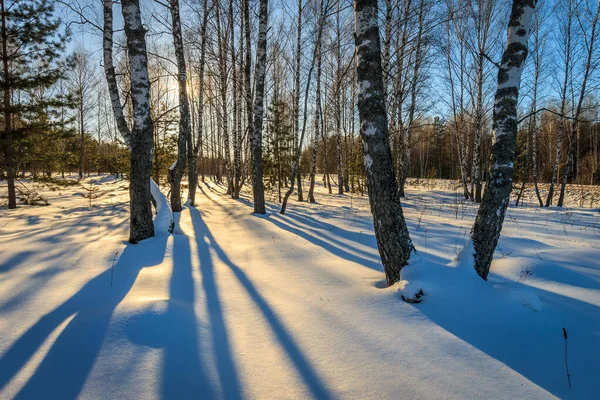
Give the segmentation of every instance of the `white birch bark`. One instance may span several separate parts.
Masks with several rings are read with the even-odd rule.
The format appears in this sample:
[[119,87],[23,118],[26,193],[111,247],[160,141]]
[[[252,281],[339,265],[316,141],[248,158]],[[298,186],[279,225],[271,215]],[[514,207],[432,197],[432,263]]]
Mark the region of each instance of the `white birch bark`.
[[495,96],[493,120],[494,141],[492,149],[492,158],[487,185],[471,234],[475,251],[474,256],[475,271],[486,281],[493,256],[500,234],[512,187],[517,128],[517,108],[521,76],[528,50],[527,46],[536,0],[513,0],[511,13],[508,25],[508,37],[498,73],[498,84]]
[[264,108],[264,94],[266,69],[267,47],[268,11],[268,0],[260,0],[259,25],[259,30],[257,50],[257,59],[255,75],[254,123],[254,127],[252,140],[253,156],[253,185],[254,213],[261,214],[266,214],[265,205],[263,175],[262,156],[262,131]]
[[387,113],[386,114],[381,60],[381,49],[378,28],[378,13],[377,0],[354,0],[356,61],[357,77],[359,87],[358,104],[360,123],[360,134],[364,141],[364,163],[368,186],[369,198],[378,248],[389,286],[400,280],[400,271],[407,263],[414,249],[403,215],[393,164],[392,154],[389,143]]
[[133,111],[133,127],[130,138],[131,150],[130,183],[130,242],[134,243],[154,236],[154,231],[150,185],[152,162],[151,158],[153,145],[153,124],[150,115],[150,83],[148,73],[145,35],[146,31],[142,24],[139,0],[122,0],[122,9],[130,70],[130,89]]

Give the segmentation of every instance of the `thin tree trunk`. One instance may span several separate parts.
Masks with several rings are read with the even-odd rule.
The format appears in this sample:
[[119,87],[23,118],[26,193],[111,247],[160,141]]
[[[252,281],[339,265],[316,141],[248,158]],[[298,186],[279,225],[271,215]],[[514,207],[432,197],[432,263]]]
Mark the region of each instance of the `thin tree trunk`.
[[410,103],[408,119],[408,125],[406,131],[405,146],[404,163],[403,163],[399,190],[401,195],[404,196],[404,191],[406,180],[410,171],[412,140],[412,133],[413,129],[418,91],[419,76],[422,59],[422,39],[424,24],[424,2],[421,0],[419,5],[418,24],[418,31],[416,39],[416,43],[415,58],[413,68],[413,74],[410,87],[411,91],[410,96]]
[[[169,181],[171,188],[170,199],[171,207],[173,212],[179,212],[182,210],[181,197],[181,181],[185,171],[186,163],[186,158],[192,158],[192,143],[190,110],[187,92],[187,74],[183,44],[179,8],[179,0],[170,0],[170,9],[172,17],[172,30],[178,73],[179,111],[180,116],[179,123],[178,146],[178,156],[176,161],[169,169]],[[187,148],[188,144],[190,147],[189,152]]]
[[[204,113],[204,78],[206,47],[206,30],[208,18],[208,0],[203,0],[203,18],[201,30],[201,36],[200,59],[198,74],[199,85],[198,104],[197,115],[198,113],[197,134],[197,140],[192,149],[192,143],[188,142],[188,183],[189,187],[188,194],[188,201],[191,206],[195,206],[195,198],[198,181],[198,159],[202,160],[203,133],[204,127],[203,123]],[[202,181],[204,181],[204,168],[202,168]]]
[[[336,23],[336,36],[337,40],[336,49],[336,60],[337,64],[336,71],[336,82],[335,105],[336,140],[337,156],[338,193],[340,195],[344,194],[344,180],[342,164],[342,135],[341,112],[341,97],[342,75],[341,35],[340,20],[340,3],[339,0],[337,4]],[[331,186],[328,187],[331,193]]]
[[[311,166],[309,179],[310,183],[308,194],[308,202],[315,203],[314,193],[315,181],[317,170],[317,161],[318,147],[321,125],[322,108],[321,101],[321,74],[322,66],[321,45],[320,41],[315,44],[318,48],[316,55],[317,59],[316,84],[316,107],[314,121],[314,136],[311,160]],[[324,166],[325,170],[326,166]]]
[[295,161],[292,167],[292,171],[290,181],[290,186],[283,199],[280,214],[285,214],[288,200],[294,189],[294,185],[297,175],[300,180],[299,165],[301,157],[301,152],[306,131],[308,107],[308,97],[311,81],[313,71],[316,63],[316,59],[320,53],[320,49],[319,44],[323,33],[325,10],[328,8],[329,0],[324,0],[320,2],[320,9],[317,30],[317,36],[310,68],[307,77],[307,81],[305,89],[304,100],[303,120],[302,129],[295,158]]
[[85,140],[84,117],[84,104],[83,91],[80,87],[79,94],[78,102],[79,102],[78,106],[79,128],[79,141],[80,139],[79,148],[79,162],[78,167],[79,179],[83,179],[84,169],[84,162]]
[[225,164],[225,170],[227,186],[227,194],[232,194],[233,190],[233,178],[231,168],[231,162],[230,145],[228,125],[227,89],[227,40],[222,33],[222,29],[220,19],[221,10],[219,4],[215,2],[216,16],[215,22],[217,26],[217,42],[219,58],[220,93],[221,97],[221,106],[220,123],[223,142]]
[[517,128],[516,120],[518,99],[521,76],[528,49],[527,43],[531,28],[531,22],[535,6],[537,0],[513,0],[512,9],[508,26],[508,37],[498,74],[498,84],[495,96],[495,102],[493,118],[494,142],[492,149],[492,160],[486,189],[471,234],[475,251],[474,255],[475,270],[483,279],[487,280],[493,256],[500,234],[512,187]]
[[252,97],[251,74],[251,40],[250,29],[249,0],[242,0],[244,7],[244,20],[245,48],[244,79],[246,111],[247,124],[246,129],[246,135],[248,138],[249,147],[248,145],[248,177],[249,175],[251,178],[253,165],[252,158],[253,150],[252,145],[253,141],[252,137],[253,133],[253,118]]
[[229,23],[231,31],[230,40],[231,62],[232,66],[233,100],[233,141],[234,155],[233,178],[233,185],[231,194],[233,199],[238,199],[240,191],[242,187],[241,172],[241,146],[240,142],[241,138],[241,134],[238,128],[239,126],[238,122],[241,117],[241,109],[239,108],[238,95],[238,85],[240,84],[236,71],[237,65],[237,61],[235,45],[235,38],[233,0],[230,0],[229,13]]
[[401,31],[400,43],[398,53],[396,84],[396,105],[397,109],[396,114],[397,120],[396,124],[397,132],[397,152],[396,157],[397,173],[396,177],[398,183],[400,196],[404,198],[404,185],[401,183],[405,180],[404,175],[404,168],[406,156],[406,141],[404,136],[405,132],[403,117],[403,113],[406,83],[405,68],[408,64],[406,50],[409,38],[409,24],[412,0],[405,0],[403,17],[401,21],[402,29],[398,29],[398,35]]
[[[302,0],[298,0],[297,38],[296,45],[295,75],[294,110],[294,150],[297,154],[300,148],[299,137],[299,126],[300,104],[300,81],[301,57],[302,35],[302,22],[303,2]],[[297,174],[298,197],[298,201],[303,201],[302,181],[301,174]],[[291,183],[292,187],[293,183]]]
[[592,71],[592,64],[594,49],[594,45],[596,38],[596,32],[600,11],[600,3],[598,3],[596,12],[591,23],[591,31],[588,39],[586,42],[586,47],[587,54],[581,88],[574,118],[572,122],[568,160],[563,171],[562,182],[557,206],[562,207],[564,202],[565,190],[566,186],[573,164],[574,152],[575,148],[574,144],[577,139],[580,125],[579,122],[581,116],[583,112],[583,102],[585,98],[588,80]]
[[535,26],[534,33],[534,68],[535,66],[533,89],[533,97],[531,107],[531,112],[534,113],[529,126],[531,129],[531,148],[532,176],[536,195],[540,207],[543,207],[544,203],[541,197],[538,185],[537,154],[537,136],[538,132],[537,125],[537,104],[537,96],[541,63],[540,40],[539,34],[540,24],[537,13],[534,16],[534,22]]
[[571,36],[573,12],[571,3],[569,1],[569,9],[567,17],[567,24],[565,37],[565,69],[564,78],[561,95],[560,117],[556,156],[551,180],[545,206],[548,207],[553,203],[554,187],[556,183],[562,152],[562,141],[564,133],[566,129],[566,124],[565,115],[567,103],[567,91],[569,84],[569,76],[571,60]]
[[8,194],[8,208],[13,209],[17,208],[16,199],[16,193],[14,177],[14,151],[12,141],[12,126],[11,121],[12,119],[10,87],[10,83],[8,77],[10,76],[8,56],[7,41],[6,13],[4,0],[0,0],[2,19],[1,31],[2,39],[3,78],[3,97],[4,119],[5,158],[7,178]]
[[255,87],[254,116],[254,128],[252,140],[253,154],[253,185],[254,213],[261,214],[266,214],[265,205],[263,175],[262,156],[262,131],[264,107],[264,95],[266,68],[267,45],[268,11],[268,0],[260,0],[259,31],[257,50],[257,57]]

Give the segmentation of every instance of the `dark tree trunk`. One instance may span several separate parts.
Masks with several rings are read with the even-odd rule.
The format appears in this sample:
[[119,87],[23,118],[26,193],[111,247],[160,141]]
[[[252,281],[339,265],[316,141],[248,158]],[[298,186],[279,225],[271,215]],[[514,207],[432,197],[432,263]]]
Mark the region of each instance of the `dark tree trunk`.
[[2,19],[1,29],[2,39],[3,78],[3,98],[4,120],[5,157],[8,192],[8,208],[13,209],[17,208],[16,199],[16,193],[14,175],[14,152],[12,142],[12,128],[11,123],[12,115],[11,108],[10,83],[8,79],[9,75],[8,50],[7,47],[7,36],[6,17],[4,0],[0,0]]
[[80,137],[79,150],[79,163],[78,167],[79,179],[83,179],[84,167],[84,156],[85,146],[84,117],[83,90],[81,90],[79,94],[79,103],[78,108],[79,108],[78,112],[79,116],[79,133]]
[[375,234],[380,255],[385,271],[387,283],[391,285],[400,280],[400,271],[408,262],[414,248],[403,216],[388,135],[388,125],[385,104],[381,60],[381,51],[378,28],[378,10],[377,0],[355,0],[355,39],[357,62],[357,78],[359,86],[358,106],[360,122],[360,134],[364,141],[364,162],[368,185],[369,198],[373,217]]
[[471,234],[475,251],[474,258],[476,271],[483,279],[487,280],[493,256],[500,234],[512,187],[517,128],[517,109],[520,81],[524,63],[528,52],[527,43],[531,29],[531,22],[536,2],[535,0],[513,0],[512,9],[508,26],[508,37],[498,74],[498,83],[495,99],[493,119],[494,141],[492,149],[492,157],[487,186]]
[[[302,12],[303,8],[302,4],[302,0],[298,0],[297,38],[296,45],[295,77],[294,108],[294,150],[297,154],[300,148],[299,139],[299,125],[300,103],[300,78],[302,38]],[[301,174],[297,174],[298,197],[298,201],[303,201],[303,196]],[[291,183],[292,188],[295,183]]]
[[318,31],[312,58],[311,62],[311,66],[308,72],[304,96],[303,124],[297,149],[296,150],[295,161],[292,167],[290,182],[290,187],[284,196],[281,209],[280,214],[285,214],[288,200],[293,192],[296,178],[301,182],[301,173],[299,170],[299,166],[302,148],[306,131],[307,121],[307,113],[308,109],[307,104],[312,75],[315,65],[315,61],[320,51],[319,44],[322,36],[323,30],[325,10],[325,3],[323,0],[320,4],[320,11],[317,31]]
[[181,197],[181,181],[185,171],[186,163],[186,158],[193,158],[190,111],[189,102],[187,94],[187,76],[179,9],[179,0],[170,0],[170,9],[172,17],[172,30],[178,73],[179,103],[179,113],[178,156],[176,162],[170,167],[168,177],[171,188],[170,199],[171,207],[173,212],[179,212],[182,210]]
[[[191,206],[195,206],[195,198],[198,180],[198,157],[202,161],[203,130],[204,106],[204,76],[206,48],[206,29],[208,17],[208,0],[203,0],[203,19],[201,31],[200,64],[198,74],[199,86],[198,107],[197,140],[192,149],[189,146],[192,144],[188,142],[188,182],[189,187],[188,194],[188,201]],[[202,181],[204,181],[204,168],[202,168]]]

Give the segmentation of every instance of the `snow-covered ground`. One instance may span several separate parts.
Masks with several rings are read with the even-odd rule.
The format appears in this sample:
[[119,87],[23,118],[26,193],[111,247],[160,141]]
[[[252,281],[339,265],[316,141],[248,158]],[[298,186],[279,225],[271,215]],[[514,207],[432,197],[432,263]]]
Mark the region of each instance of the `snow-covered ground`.
[[[480,280],[456,258],[465,243],[477,208],[460,199],[460,189],[415,186],[406,193],[405,214],[418,254],[403,276],[426,291],[422,304],[403,303],[395,288],[385,288],[366,197],[329,195],[319,186],[316,204],[291,202],[285,216],[278,215],[279,206],[269,203],[267,216],[253,215],[249,196],[237,201],[226,197],[222,186],[202,183],[197,209],[187,208],[176,218],[178,225],[173,235],[163,235],[132,246],[125,243],[128,232],[127,182],[104,177],[95,180],[99,196],[90,208],[81,185],[45,192],[52,205],[0,211],[0,398],[64,399],[241,398],[263,399],[330,398],[376,399],[419,398],[600,398],[600,214],[591,208],[549,209],[530,207],[510,208],[488,283]],[[567,383],[563,327],[568,331],[568,363],[572,387]]]

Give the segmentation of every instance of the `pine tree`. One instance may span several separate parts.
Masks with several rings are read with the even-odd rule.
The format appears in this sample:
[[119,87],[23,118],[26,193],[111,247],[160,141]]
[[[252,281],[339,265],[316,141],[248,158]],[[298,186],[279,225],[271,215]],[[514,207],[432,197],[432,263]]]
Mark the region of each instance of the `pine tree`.
[[13,94],[18,91],[26,91],[34,88],[49,87],[62,78],[63,70],[60,55],[63,50],[67,34],[60,31],[60,21],[54,17],[54,6],[51,0],[22,0],[7,6],[5,0],[0,0],[0,39],[2,46],[0,53],[2,64],[0,75],[0,85],[2,89],[3,100],[0,106],[4,124],[2,139],[4,149],[8,188],[8,208],[12,209],[16,208],[16,194],[14,176],[14,140],[25,133],[34,129],[34,122],[27,119],[27,115],[58,104],[57,97],[47,97],[42,100],[31,97],[29,102],[13,102]]
[[282,186],[284,177],[288,177],[291,172],[290,166],[292,161],[291,149],[289,144],[293,142],[294,135],[290,109],[288,105],[284,100],[274,97],[269,108],[268,131],[267,149],[263,157],[263,166],[265,170],[265,175],[275,177],[277,182],[278,198],[280,203],[282,200]]

